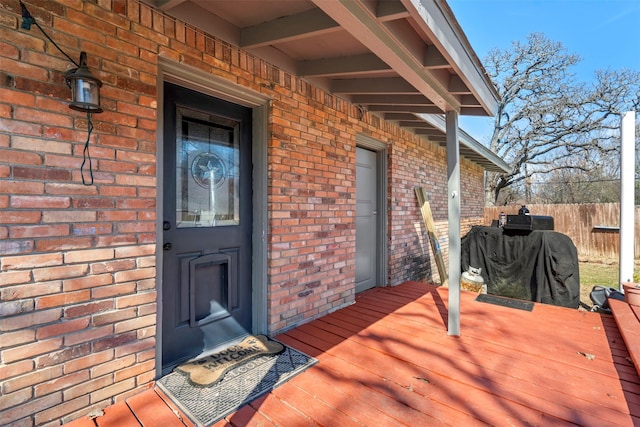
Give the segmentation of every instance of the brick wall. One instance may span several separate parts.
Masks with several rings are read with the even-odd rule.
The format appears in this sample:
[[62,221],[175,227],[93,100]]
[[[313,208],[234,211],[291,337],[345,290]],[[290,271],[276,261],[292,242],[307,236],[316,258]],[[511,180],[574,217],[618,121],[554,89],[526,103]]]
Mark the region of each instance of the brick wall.
[[[96,185],[83,187],[79,173],[87,127],[86,116],[68,108],[70,94],[62,75],[70,65],[35,26],[30,31],[22,30],[18,0],[6,0],[0,6],[0,262],[0,425],[57,425],[137,392],[155,379],[156,323],[156,184],[157,62],[159,56],[183,63],[272,97],[268,127],[268,331],[277,333],[354,301],[355,251],[355,137],[361,133],[388,144],[389,285],[408,280],[431,280],[434,268],[414,192],[416,185],[427,187],[440,236],[447,239],[446,164],[444,149],[406,132],[260,60],[212,38],[135,1],[112,0],[29,1],[29,9],[41,25],[73,58],[87,50],[90,69],[105,83],[101,90],[104,113],[93,116],[95,127],[90,146]],[[462,163],[465,224],[482,215],[482,170],[469,162]]]
[[34,25],[29,32],[21,28],[19,1],[9,0],[0,6],[0,240],[0,425],[60,425],[60,419],[93,406],[101,407],[136,391],[155,378],[156,291],[155,287],[156,121],[156,55],[160,41],[134,29],[138,25],[119,12],[135,10],[124,2],[112,2],[115,12],[102,7],[103,2],[63,1],[28,1],[28,8],[43,28],[77,61],[80,50],[88,51],[89,67],[104,83],[102,91],[104,113],[93,115],[94,128],[90,148],[96,185],[83,186],[79,174],[87,128],[87,115],[68,109],[70,91],[64,82],[64,73],[71,65]]
[[[406,135],[402,140],[402,144],[393,144],[390,175],[390,205],[389,284],[396,285],[408,280],[430,281],[441,283],[414,191],[414,187],[421,186],[427,189],[431,209],[444,259],[448,261],[448,212],[446,151],[435,144]],[[473,225],[480,224],[482,219],[478,214],[483,211],[483,170],[477,165],[461,158],[461,226],[462,236]]]

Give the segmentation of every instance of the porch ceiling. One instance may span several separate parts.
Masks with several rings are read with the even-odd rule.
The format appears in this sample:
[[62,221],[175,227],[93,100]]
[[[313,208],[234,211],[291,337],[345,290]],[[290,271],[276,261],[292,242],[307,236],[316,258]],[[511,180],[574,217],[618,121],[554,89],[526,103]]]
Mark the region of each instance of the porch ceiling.
[[[423,121],[420,114],[441,114],[447,111],[457,111],[460,115],[492,116],[496,113],[498,96],[445,0],[252,0],[230,1],[192,0],[144,0],[149,4],[210,34],[266,60],[281,68],[403,127],[444,145],[444,130]],[[485,157],[462,139],[460,153],[489,170],[503,170],[493,160]]]

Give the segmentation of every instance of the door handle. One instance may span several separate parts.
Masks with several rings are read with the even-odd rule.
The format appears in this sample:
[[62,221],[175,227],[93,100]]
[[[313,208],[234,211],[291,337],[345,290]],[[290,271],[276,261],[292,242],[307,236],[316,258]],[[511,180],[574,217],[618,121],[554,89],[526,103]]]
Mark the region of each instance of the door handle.
[[165,242],[163,245],[163,250],[166,251],[171,250],[172,246],[173,245],[169,242]]
[[377,215],[377,210],[375,210],[371,213],[374,215]]

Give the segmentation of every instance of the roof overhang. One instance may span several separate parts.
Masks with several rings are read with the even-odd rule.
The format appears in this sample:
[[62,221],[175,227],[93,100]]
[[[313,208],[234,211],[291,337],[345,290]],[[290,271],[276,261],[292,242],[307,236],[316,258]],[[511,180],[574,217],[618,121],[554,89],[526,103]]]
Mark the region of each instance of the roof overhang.
[[[488,171],[502,173],[507,173],[511,171],[512,167],[497,155],[460,128],[459,133],[460,149],[459,147],[460,155],[478,164]],[[435,128],[443,134],[446,132],[446,122],[444,117],[439,115],[421,115],[422,120]],[[442,146],[446,146],[446,141],[439,139],[436,141]]]
[[[246,0],[239,1],[204,0],[145,0],[149,4],[234,46],[238,47],[359,106],[390,121],[403,114],[422,121],[423,114],[431,115],[454,111],[461,115],[492,116],[497,112],[498,95],[446,2],[442,0]],[[504,169],[494,154],[474,143],[461,142],[470,151],[460,153],[490,169]],[[444,130],[425,121],[426,130],[416,125],[413,120],[396,120],[400,126],[438,142],[444,137]]]

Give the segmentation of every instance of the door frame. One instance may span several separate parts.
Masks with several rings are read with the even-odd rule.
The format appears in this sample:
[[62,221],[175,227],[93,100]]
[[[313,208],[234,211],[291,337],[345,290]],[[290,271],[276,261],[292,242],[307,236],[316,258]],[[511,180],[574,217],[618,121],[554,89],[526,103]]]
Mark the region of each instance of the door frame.
[[266,334],[268,330],[267,303],[267,208],[267,149],[269,104],[270,98],[262,94],[240,86],[220,77],[208,74],[194,68],[173,62],[164,58],[159,58],[157,97],[156,194],[156,282],[157,302],[156,325],[156,379],[162,376],[162,331],[163,297],[162,293],[163,265],[162,232],[164,191],[163,182],[164,147],[163,140],[164,118],[163,112],[164,98],[164,82],[170,82],[218,98],[244,106],[252,109],[252,152],[253,174],[252,190],[253,214],[252,243],[252,334]]
[[388,148],[386,144],[363,134],[356,134],[356,146],[362,148],[375,152],[376,156],[377,175],[376,182],[377,204],[376,209],[381,214],[376,217],[377,240],[378,242],[376,250],[376,263],[377,267],[376,276],[376,287],[386,287],[388,284],[388,228],[388,174],[387,170],[388,166]]

